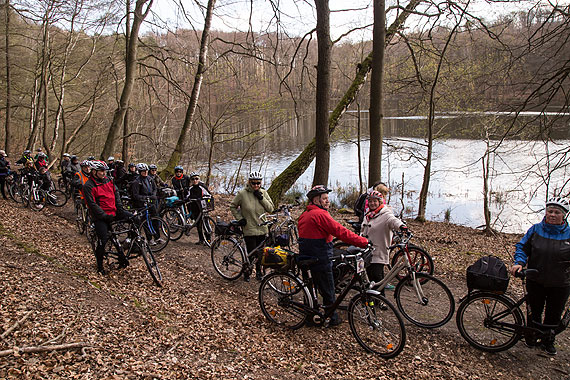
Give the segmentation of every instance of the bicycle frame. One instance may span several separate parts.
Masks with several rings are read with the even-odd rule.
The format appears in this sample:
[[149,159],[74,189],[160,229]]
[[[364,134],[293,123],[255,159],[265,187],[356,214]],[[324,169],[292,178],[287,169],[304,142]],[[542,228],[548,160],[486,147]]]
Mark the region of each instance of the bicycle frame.
[[[301,269],[303,279],[301,280],[292,272],[289,273],[297,278],[303,287],[307,288],[312,299],[311,302],[312,307],[294,301],[290,301],[297,309],[302,311],[310,316],[313,323],[318,324],[328,324],[333,315],[337,310],[355,284],[360,283],[361,292],[374,295],[380,295],[380,292],[370,289],[365,270],[359,271],[351,264],[348,264],[353,267],[354,273],[350,282],[343,290],[332,305],[325,308],[323,313],[320,308],[325,305],[320,305],[318,301],[317,290],[313,282],[310,269]],[[356,255],[345,255],[344,258],[356,258],[358,267],[358,261],[362,259],[360,253]],[[362,266],[365,264],[362,260]]]

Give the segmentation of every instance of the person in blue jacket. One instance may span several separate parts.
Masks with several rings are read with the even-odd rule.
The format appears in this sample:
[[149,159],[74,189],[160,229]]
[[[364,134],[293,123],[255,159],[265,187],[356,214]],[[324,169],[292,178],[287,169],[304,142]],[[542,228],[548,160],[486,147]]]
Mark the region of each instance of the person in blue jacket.
[[[537,278],[527,279],[526,286],[531,314],[531,322],[552,326],[559,325],[562,313],[570,293],[570,228],[566,220],[570,209],[569,201],[565,198],[559,197],[552,197],[546,203],[546,211],[544,219],[531,227],[517,244],[514,259],[515,263],[510,270],[513,275],[526,265],[531,269],[537,269],[539,273]],[[548,355],[556,355],[556,350],[553,338],[548,341],[539,342]],[[537,340],[526,339],[527,345],[532,346],[540,344]],[[542,318],[544,310],[544,321]]]

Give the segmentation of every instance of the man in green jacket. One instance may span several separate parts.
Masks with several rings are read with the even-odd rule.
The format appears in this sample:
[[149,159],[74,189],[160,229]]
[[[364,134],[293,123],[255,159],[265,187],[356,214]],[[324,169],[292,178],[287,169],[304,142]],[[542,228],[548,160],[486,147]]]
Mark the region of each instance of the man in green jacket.
[[[267,191],[261,187],[263,177],[261,173],[254,171],[249,174],[249,180],[245,188],[240,190],[229,206],[234,218],[246,224],[243,226],[244,238],[248,254],[254,250],[258,245],[262,244],[268,232],[268,226],[259,226],[260,222],[259,217],[264,213],[274,211],[274,205]],[[257,252],[258,258],[256,265],[256,279],[261,281],[261,255],[263,247],[260,247]],[[244,280],[249,282],[250,273],[244,273]]]

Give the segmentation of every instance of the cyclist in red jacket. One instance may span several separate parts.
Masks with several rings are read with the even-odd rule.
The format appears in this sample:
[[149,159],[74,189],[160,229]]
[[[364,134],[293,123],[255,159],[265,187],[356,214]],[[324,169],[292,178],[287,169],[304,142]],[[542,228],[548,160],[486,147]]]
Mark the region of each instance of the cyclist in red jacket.
[[[332,218],[328,211],[330,204],[328,195],[332,190],[319,185],[312,188],[307,194],[309,203],[306,209],[301,215],[298,222],[299,238],[299,256],[318,258],[318,262],[310,267],[313,280],[319,292],[323,298],[323,306],[331,306],[335,301],[335,288],[332,267],[331,257],[333,253],[333,236],[347,243],[363,248],[367,246],[368,240],[348,230]],[[335,326],[342,322],[336,312],[331,319],[329,326]]]
[[[89,179],[83,187],[83,194],[88,207],[90,211],[98,239],[98,243],[95,252],[97,264],[97,271],[102,274],[105,274],[103,263],[105,247],[109,237],[110,223],[116,219],[132,216],[131,214],[123,210],[118,191],[113,182],[107,175],[108,167],[106,163],[102,161],[90,161],[91,175]],[[128,266],[128,261],[119,246],[118,250],[119,260],[119,267],[124,267]]]

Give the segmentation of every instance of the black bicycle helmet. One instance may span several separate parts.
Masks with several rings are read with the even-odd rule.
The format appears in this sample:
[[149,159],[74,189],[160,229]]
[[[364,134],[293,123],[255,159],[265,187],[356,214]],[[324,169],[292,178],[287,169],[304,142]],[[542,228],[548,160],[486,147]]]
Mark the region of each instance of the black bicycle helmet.
[[315,185],[306,195],[310,202],[314,197],[329,193],[333,190],[329,189],[322,185]]
[[157,165],[153,164],[149,164],[151,165],[148,165],[150,171],[151,170],[157,170]]

